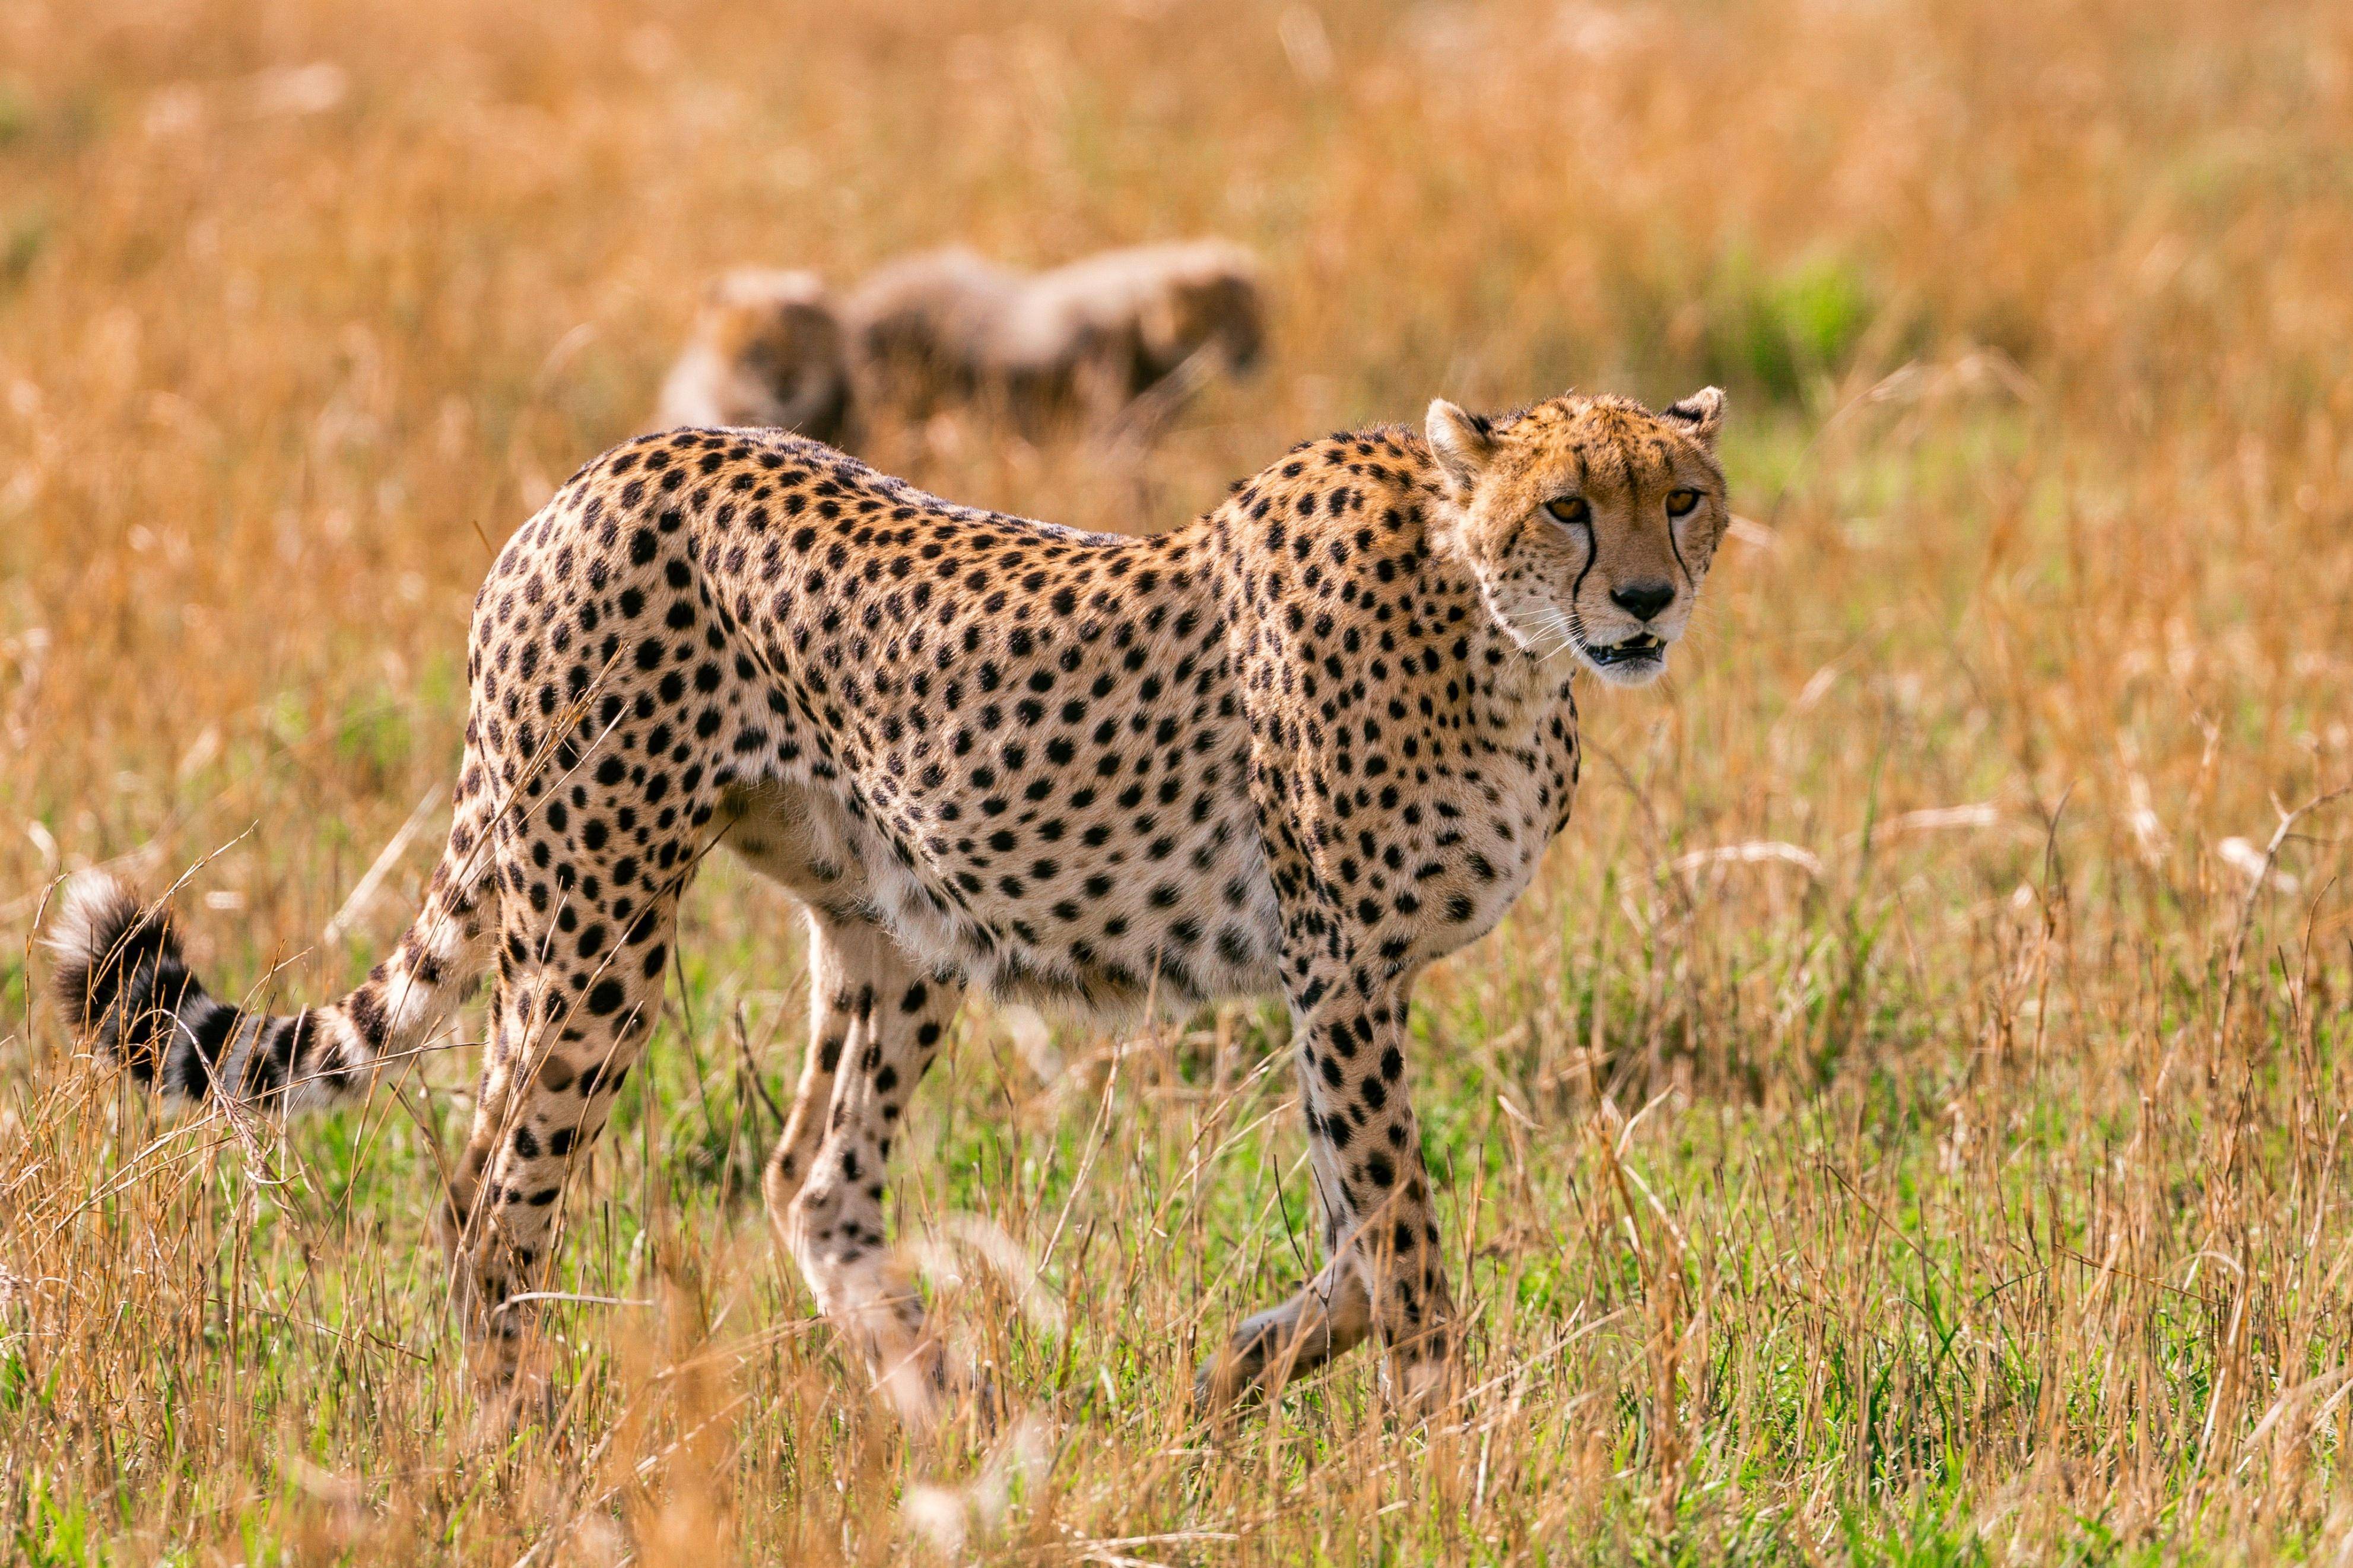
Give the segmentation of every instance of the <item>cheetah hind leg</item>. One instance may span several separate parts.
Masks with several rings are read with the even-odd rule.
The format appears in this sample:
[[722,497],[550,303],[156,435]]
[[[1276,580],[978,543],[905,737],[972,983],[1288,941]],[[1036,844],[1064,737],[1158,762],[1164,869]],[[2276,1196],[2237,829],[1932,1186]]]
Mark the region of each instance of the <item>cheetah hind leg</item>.
[[885,1243],[882,1209],[889,1162],[906,1104],[936,1054],[962,999],[962,982],[924,973],[876,924],[811,914],[811,1053],[784,1134],[763,1181],[771,1223],[782,1247],[796,1258],[821,1312],[864,1359],[874,1384],[913,1430],[930,1430],[971,1379],[962,1374],[927,1319],[911,1271]]
[[1290,1299],[1246,1318],[1198,1367],[1194,1386],[1196,1408],[1205,1415],[1227,1413],[1248,1394],[1273,1394],[1290,1379],[1317,1368],[1352,1349],[1370,1334],[1373,1325],[1370,1296],[1361,1270],[1348,1258],[1332,1263]]
[[544,1346],[537,1337],[538,1288],[551,1268],[561,1197],[574,1168],[603,1130],[659,1015],[677,898],[674,883],[629,910],[575,892],[581,938],[568,943],[522,899],[501,905],[501,962],[492,1010],[492,1029],[469,1142],[452,1178],[438,1226],[450,1257],[469,1345],[469,1368],[483,1404],[476,1435],[491,1441],[513,1424],[547,1412],[552,1395]]

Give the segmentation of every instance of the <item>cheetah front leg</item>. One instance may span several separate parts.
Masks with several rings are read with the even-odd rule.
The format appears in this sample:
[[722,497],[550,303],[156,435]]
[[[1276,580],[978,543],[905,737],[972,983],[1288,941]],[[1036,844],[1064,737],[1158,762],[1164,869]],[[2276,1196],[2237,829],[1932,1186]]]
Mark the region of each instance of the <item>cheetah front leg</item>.
[[765,1184],[778,1242],[797,1259],[820,1310],[864,1357],[877,1386],[912,1426],[927,1427],[935,1418],[950,1375],[944,1348],[930,1329],[912,1276],[886,1244],[883,1210],[887,1169],[906,1104],[935,1056],[962,998],[962,982],[927,974],[910,961],[887,933],[871,923],[812,920],[812,1059]]
[[1252,1384],[1271,1388],[1338,1355],[1377,1330],[1388,1346],[1391,1388],[1410,1407],[1428,1408],[1441,1397],[1452,1372],[1453,1311],[1428,1180],[1403,1073],[1410,978],[1385,973],[1369,953],[1357,964],[1347,943],[1335,959],[1317,933],[1314,952],[1284,967],[1328,1264],[1291,1300],[1247,1319],[1199,1369],[1196,1394],[1208,1408],[1220,1408]]

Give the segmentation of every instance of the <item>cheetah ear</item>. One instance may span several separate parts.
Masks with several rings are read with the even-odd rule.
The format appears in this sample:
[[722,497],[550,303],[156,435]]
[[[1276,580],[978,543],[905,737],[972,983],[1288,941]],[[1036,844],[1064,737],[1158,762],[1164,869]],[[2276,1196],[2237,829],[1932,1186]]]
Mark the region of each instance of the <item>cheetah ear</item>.
[[1704,447],[1713,451],[1721,427],[1725,395],[1720,388],[1709,385],[1662,410],[1662,417],[1680,426]]
[[1491,423],[1440,397],[1432,401],[1426,416],[1425,438],[1449,490],[1457,500],[1467,501],[1495,451]]

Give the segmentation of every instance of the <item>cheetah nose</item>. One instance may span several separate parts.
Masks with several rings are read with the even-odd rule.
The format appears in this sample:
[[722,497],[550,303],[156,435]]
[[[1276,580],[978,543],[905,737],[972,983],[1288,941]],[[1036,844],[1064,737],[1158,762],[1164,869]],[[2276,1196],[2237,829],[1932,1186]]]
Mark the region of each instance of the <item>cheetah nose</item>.
[[1676,594],[1672,584],[1653,582],[1614,588],[1610,594],[1611,601],[1637,619],[1648,622],[1673,602]]

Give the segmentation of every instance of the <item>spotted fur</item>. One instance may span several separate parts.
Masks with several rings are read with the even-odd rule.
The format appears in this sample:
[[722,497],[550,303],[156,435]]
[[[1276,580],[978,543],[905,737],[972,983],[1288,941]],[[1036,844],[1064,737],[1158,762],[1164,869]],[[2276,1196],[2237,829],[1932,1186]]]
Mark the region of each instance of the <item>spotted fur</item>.
[[927,1412],[945,1363],[884,1240],[884,1178],[908,1103],[970,987],[1098,1014],[1273,991],[1288,1000],[1329,1263],[1294,1298],[1247,1321],[1202,1370],[1211,1399],[1322,1360],[1377,1331],[1407,1393],[1439,1388],[1451,1354],[1451,1300],[1408,1086],[1408,1015],[1416,975],[1497,923],[1567,817],[1580,760],[1571,676],[1581,661],[1624,679],[1633,647],[1651,674],[1684,623],[1725,519],[1712,391],[1656,415],[1623,399],[1564,397],[1499,421],[1434,405],[1430,437],[1379,427],[1301,445],[1187,527],[1148,539],[1095,535],[950,504],[780,430],[687,430],[634,440],[586,465],[503,549],[477,602],[469,665],[472,698],[453,830],[425,910],[389,961],[338,1003],[269,1018],[213,1000],[187,972],[169,921],[100,877],[77,882],[56,933],[58,992],[80,1038],[165,1091],[279,1110],[358,1094],[437,1025],[474,971],[495,967],[491,1048],[448,1212],[478,1331],[501,1365],[528,1314],[512,1298],[543,1274],[565,1175],[603,1125],[658,1016],[680,895],[707,851],[725,844],[807,907],[813,997],[810,1047],[765,1191],[776,1236],[903,1410]]

